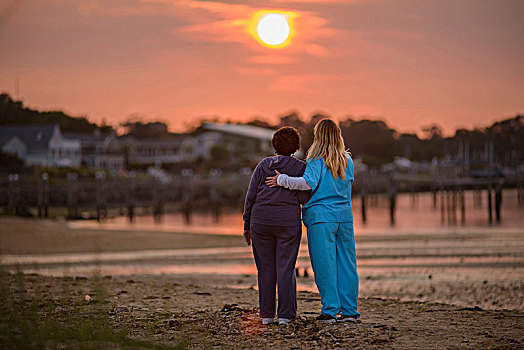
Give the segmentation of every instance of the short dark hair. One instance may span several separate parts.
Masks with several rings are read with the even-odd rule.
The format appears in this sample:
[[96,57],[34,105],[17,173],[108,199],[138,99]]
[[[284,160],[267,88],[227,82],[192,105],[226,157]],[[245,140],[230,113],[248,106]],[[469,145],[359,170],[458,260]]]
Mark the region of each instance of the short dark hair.
[[297,129],[293,127],[286,126],[279,129],[273,135],[271,143],[273,147],[278,155],[283,155],[288,156],[294,153],[299,149],[300,145],[300,135]]

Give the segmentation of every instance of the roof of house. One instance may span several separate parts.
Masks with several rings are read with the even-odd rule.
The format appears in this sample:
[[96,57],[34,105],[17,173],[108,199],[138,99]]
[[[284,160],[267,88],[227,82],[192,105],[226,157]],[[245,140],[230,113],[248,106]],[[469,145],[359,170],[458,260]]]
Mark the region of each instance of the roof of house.
[[103,141],[108,135],[105,134],[101,135],[96,135],[93,133],[83,133],[67,132],[63,134],[64,136],[70,139],[74,139],[82,141],[86,141],[99,142]]
[[275,130],[254,126],[249,125],[237,124],[223,124],[206,122],[202,124],[202,129],[213,131],[225,133],[252,138],[264,140],[271,140]]
[[187,134],[169,134],[168,136],[160,138],[138,138],[132,135],[124,135],[117,137],[121,140],[124,141],[128,140],[133,142],[135,144],[140,145],[163,146],[161,145],[167,146],[178,145],[182,143],[185,139],[189,137]]
[[11,126],[0,126],[0,146],[4,145],[8,141],[14,136],[17,136],[27,147],[29,152],[40,151],[46,151],[49,146],[49,142],[55,130],[59,126],[56,124],[44,124],[40,125],[33,125]]

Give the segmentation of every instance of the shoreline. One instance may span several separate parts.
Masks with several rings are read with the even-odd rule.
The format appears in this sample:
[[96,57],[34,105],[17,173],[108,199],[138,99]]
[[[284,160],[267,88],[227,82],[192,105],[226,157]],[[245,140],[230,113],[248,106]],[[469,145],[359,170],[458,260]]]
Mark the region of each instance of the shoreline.
[[[28,220],[0,217],[0,266],[11,272],[42,273],[55,277],[70,276],[89,277],[96,268],[104,275],[151,275],[160,278],[166,275],[196,284],[247,288],[256,287],[256,272],[250,247],[246,246],[242,236],[144,231],[118,231],[69,228],[65,222],[45,220]],[[357,260],[360,279],[360,294],[364,297],[384,297],[418,301],[435,301],[467,307],[479,306],[485,309],[511,309],[524,311],[524,234],[497,231],[485,233],[406,235],[357,235]],[[310,267],[306,241],[303,239],[297,263],[299,268],[298,289],[306,291],[316,291],[313,272]],[[304,278],[304,268],[309,274]]]

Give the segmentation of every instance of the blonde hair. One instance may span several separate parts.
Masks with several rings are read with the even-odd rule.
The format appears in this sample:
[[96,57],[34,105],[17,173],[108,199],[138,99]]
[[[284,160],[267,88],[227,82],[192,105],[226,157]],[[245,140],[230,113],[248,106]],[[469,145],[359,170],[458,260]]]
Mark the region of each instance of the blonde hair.
[[341,131],[338,125],[333,120],[325,118],[319,121],[314,128],[314,139],[312,144],[307,153],[307,159],[315,160],[321,156],[326,166],[331,172],[334,179],[339,175],[342,179],[346,179],[346,173],[345,173],[348,162]]

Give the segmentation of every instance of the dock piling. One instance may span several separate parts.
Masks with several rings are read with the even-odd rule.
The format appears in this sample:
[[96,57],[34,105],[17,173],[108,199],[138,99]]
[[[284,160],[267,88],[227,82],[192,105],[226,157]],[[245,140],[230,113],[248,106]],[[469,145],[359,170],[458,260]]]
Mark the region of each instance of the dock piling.
[[499,184],[498,183],[495,189],[495,211],[496,221],[499,222],[501,221],[501,214],[502,194],[502,186]]
[[465,220],[466,211],[465,196],[465,192],[463,188],[460,192],[460,196],[461,214],[461,224],[464,225],[465,225],[466,219]]
[[487,204],[488,212],[488,218],[490,225],[493,221],[492,210],[492,194],[491,183],[488,187],[487,192],[487,198],[488,206]]

